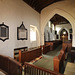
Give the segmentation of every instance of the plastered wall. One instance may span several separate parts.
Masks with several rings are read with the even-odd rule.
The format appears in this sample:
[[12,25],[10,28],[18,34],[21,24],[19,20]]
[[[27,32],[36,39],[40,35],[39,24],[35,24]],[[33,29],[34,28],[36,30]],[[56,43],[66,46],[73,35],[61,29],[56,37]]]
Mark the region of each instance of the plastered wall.
[[[3,22],[7,25],[9,26],[9,40],[7,40],[4,42],[0,40],[0,54],[2,54],[8,56],[13,57],[14,52],[14,48],[23,47],[27,46],[29,48],[33,46],[35,47],[40,45],[40,36],[39,29],[40,31],[39,23],[40,25],[39,21],[40,22],[39,20],[40,16],[38,12],[37,12],[24,2],[22,1],[24,0],[0,0],[0,24]],[[22,20],[25,26],[28,30],[28,40],[23,40],[25,41],[19,40],[17,40],[17,26],[18,28],[21,24],[22,22]],[[35,25],[37,28],[37,41],[31,43],[30,40],[30,25]]]

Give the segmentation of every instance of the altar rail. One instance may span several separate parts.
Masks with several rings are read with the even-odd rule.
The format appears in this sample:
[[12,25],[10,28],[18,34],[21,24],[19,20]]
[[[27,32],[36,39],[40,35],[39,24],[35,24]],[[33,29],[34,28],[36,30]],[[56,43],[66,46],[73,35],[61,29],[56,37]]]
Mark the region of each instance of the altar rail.
[[25,69],[24,70],[24,75],[63,75],[65,74],[61,74],[47,69],[36,66],[32,64],[30,64],[26,62],[24,64]]
[[9,75],[22,75],[22,67],[20,63],[13,59],[12,58],[1,55],[0,56],[0,69],[1,69],[7,73]]

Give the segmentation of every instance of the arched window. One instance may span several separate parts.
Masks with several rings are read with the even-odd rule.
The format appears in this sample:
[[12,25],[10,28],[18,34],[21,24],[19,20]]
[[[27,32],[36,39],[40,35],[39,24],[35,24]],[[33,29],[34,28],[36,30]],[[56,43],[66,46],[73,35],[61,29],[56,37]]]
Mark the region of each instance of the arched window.
[[32,25],[30,25],[30,41],[36,41],[36,27]]

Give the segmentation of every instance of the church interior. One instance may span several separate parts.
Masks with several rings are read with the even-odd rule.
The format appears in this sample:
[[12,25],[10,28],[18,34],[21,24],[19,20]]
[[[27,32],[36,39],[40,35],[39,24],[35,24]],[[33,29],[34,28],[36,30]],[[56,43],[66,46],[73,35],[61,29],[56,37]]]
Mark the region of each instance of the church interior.
[[75,75],[75,0],[0,0],[0,75]]

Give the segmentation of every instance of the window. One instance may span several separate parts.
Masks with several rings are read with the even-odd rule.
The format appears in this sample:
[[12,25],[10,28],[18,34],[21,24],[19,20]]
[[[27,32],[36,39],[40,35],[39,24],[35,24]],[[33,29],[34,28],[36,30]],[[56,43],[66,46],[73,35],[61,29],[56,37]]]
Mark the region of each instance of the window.
[[32,25],[30,25],[30,41],[36,41],[36,27]]

